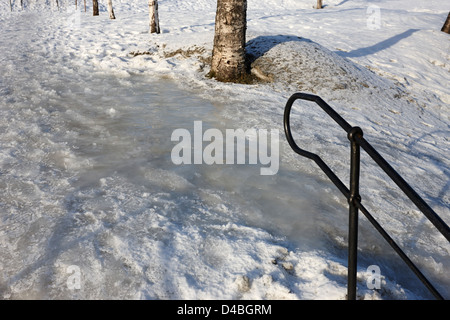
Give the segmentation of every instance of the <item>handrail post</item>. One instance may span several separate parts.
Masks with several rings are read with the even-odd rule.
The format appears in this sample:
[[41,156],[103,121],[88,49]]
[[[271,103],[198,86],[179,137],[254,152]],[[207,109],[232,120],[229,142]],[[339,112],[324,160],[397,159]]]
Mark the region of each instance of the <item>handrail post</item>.
[[347,299],[350,300],[356,300],[357,269],[357,253],[358,231],[358,209],[357,205],[361,200],[359,192],[360,162],[360,147],[355,138],[358,134],[362,138],[363,133],[360,127],[352,127],[348,133],[348,138],[351,143],[351,157],[350,180],[350,195],[348,200],[349,204],[349,225],[348,248],[348,276]]
[[[296,153],[302,156],[313,160],[328,177],[348,200],[349,206],[348,271],[348,279],[347,300],[356,300],[357,258],[358,222],[358,210],[360,210],[374,227],[383,237],[437,299],[444,299],[401,249],[381,226],[361,203],[361,198],[359,194],[360,159],[360,148],[364,149],[367,153],[385,172],[433,224],[442,235],[450,242],[450,229],[448,226],[380,155],[363,137],[363,133],[360,127],[353,127],[330,107],[327,103],[317,96],[304,93],[296,93],[290,97],[286,105],[284,113],[284,129],[289,144]],[[290,126],[290,114],[293,103],[298,99],[313,101],[347,132],[351,145],[350,190],[345,185],[318,155],[300,148],[296,143],[293,138]]]

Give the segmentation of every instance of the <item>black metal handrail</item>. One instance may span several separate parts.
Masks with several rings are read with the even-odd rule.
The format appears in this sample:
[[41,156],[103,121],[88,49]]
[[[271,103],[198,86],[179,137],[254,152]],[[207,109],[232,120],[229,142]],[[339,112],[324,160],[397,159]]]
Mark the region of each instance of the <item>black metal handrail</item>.
[[[349,204],[348,270],[348,276],[347,297],[350,301],[356,299],[357,248],[358,228],[358,209],[362,212],[375,228],[436,298],[443,299],[441,295],[428,280],[361,203],[361,198],[359,194],[360,154],[360,147],[362,147],[367,153],[378,165],[397,185],[450,243],[450,230],[448,226],[390,165],[363,137],[363,131],[358,127],[353,127],[334,110],[323,100],[319,96],[302,93],[296,93],[290,97],[286,105],[284,113],[284,129],[289,144],[294,151],[299,154],[314,161],[337,187],[346,198]],[[318,105],[335,121],[344,129],[351,144],[350,188],[347,188],[322,159],[318,155],[300,148],[295,142],[292,136],[290,125],[290,115],[293,104],[297,99],[312,101]]]

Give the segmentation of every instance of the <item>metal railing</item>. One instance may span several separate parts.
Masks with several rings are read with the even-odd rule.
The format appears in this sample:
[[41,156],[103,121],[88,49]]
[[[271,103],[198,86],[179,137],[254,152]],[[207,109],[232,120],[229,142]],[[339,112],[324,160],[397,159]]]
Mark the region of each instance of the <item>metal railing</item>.
[[[349,204],[349,225],[348,248],[348,274],[347,297],[350,301],[356,299],[357,252],[358,230],[358,209],[362,212],[375,228],[437,299],[444,299],[441,295],[416,266],[407,256],[362,204],[359,192],[360,158],[360,148],[363,148],[366,152],[378,165],[397,185],[450,243],[450,230],[448,226],[390,165],[363,137],[363,131],[358,127],[353,127],[325,102],[319,96],[302,93],[296,93],[290,97],[286,105],[284,113],[284,128],[287,139],[292,149],[300,155],[313,160],[336,186],[346,198]],[[292,136],[290,125],[290,115],[293,104],[297,99],[312,101],[318,105],[336,122],[346,131],[351,147],[350,180],[350,188],[347,188],[322,159],[318,155],[302,149],[296,144]]]

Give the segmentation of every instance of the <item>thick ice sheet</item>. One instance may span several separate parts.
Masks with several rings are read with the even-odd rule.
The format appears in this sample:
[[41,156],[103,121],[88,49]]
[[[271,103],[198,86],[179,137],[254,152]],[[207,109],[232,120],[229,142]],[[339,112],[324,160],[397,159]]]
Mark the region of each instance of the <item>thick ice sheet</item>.
[[[319,94],[345,117],[363,128],[367,137],[448,223],[450,219],[448,191],[448,37],[438,32],[446,14],[431,2],[424,8],[420,2],[381,1],[382,29],[365,31],[367,1],[331,1],[323,11],[314,10],[307,1],[276,1],[277,13],[273,12],[274,1],[249,1],[249,40],[266,59],[279,59],[277,72],[288,66],[295,70],[272,83],[249,86],[222,84],[206,78],[207,67],[200,57],[210,54],[214,27],[215,1],[178,1],[160,1],[162,35],[149,35],[146,7],[138,2],[114,2],[117,20],[109,21],[103,6],[100,18],[74,12],[63,2],[61,12],[48,12],[44,3],[32,3],[23,11],[10,12],[5,3],[1,3],[0,119],[0,215],[0,289],[4,299],[38,298],[101,299],[345,299],[346,289],[346,256],[347,214],[346,201],[314,165],[294,155],[281,136],[281,164],[277,176],[259,176],[259,168],[251,165],[198,165],[176,166],[170,161],[171,133],[176,128],[191,129],[195,120],[217,129],[278,128],[282,134],[282,110],[289,95],[302,89]],[[446,269],[449,263],[448,244],[368,159],[363,157],[362,192],[365,203],[446,296],[450,281]],[[430,299],[430,295],[362,217],[360,237],[359,296],[368,299]],[[293,116],[297,137],[306,148],[324,155],[345,183],[348,179],[348,145],[345,135],[310,104],[299,104]],[[367,266],[375,264],[381,267],[382,287],[377,292],[366,288]],[[69,287],[78,270],[81,288]],[[181,48],[194,54],[174,54]],[[130,52],[148,52],[133,57]],[[314,128],[329,128],[315,134]]]

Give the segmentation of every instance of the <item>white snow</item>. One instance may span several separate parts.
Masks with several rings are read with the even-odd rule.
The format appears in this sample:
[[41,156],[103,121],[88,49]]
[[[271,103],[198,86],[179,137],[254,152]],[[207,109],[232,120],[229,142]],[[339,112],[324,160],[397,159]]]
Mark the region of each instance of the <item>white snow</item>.
[[[11,13],[8,1],[0,2],[0,297],[12,299],[346,299],[348,203],[317,166],[293,153],[283,136],[282,117],[286,100],[297,91],[313,93],[322,97],[351,124],[361,126],[367,139],[433,208],[446,223],[450,223],[449,174],[450,35],[440,32],[449,10],[444,1],[324,0],[325,8],[314,10],[315,0],[248,0],[248,51],[259,59],[254,63],[273,78],[273,82],[249,85],[220,83],[206,77],[214,34],[215,0],[159,0],[161,35],[148,34],[148,9],[146,1],[113,1],[116,20],[109,20],[104,0],[99,17],[92,17],[91,7],[74,9],[71,2],[60,0],[60,11],[52,1],[26,1],[23,11],[17,0]],[[450,297],[449,244],[379,168],[363,152],[362,159],[361,194],[365,205],[444,296]],[[172,131],[177,128],[192,130],[194,121],[203,121],[204,126],[219,129],[255,128],[280,129],[280,170],[275,176],[260,176],[258,165],[175,165],[170,161]],[[433,298],[361,214],[359,246],[358,293],[359,299],[429,299]],[[344,182],[348,183],[349,153],[347,136],[312,103],[297,103],[291,119],[298,143],[306,149],[320,154]],[[366,285],[369,265],[381,267],[381,289],[373,290]],[[380,9],[379,29],[366,24],[371,17],[370,5]]]

